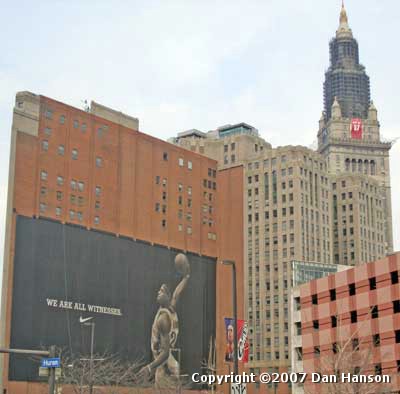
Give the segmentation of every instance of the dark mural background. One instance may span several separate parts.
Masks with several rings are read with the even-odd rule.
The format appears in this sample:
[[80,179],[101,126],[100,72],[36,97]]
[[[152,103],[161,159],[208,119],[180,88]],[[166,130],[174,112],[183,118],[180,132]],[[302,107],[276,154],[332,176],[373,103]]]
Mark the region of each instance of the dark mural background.
[[[147,362],[152,360],[150,347],[151,327],[158,308],[156,297],[161,284],[166,283],[173,292],[181,277],[176,271],[174,261],[177,251],[99,232],[86,230],[78,227],[41,219],[32,219],[19,216],[17,219],[11,328],[11,348],[37,349],[54,345],[65,349],[74,354],[90,352],[90,328],[79,323],[79,317],[95,316],[95,353],[106,351],[119,354],[131,360],[141,359]],[[202,361],[207,358],[210,337],[215,337],[215,259],[189,254],[191,276],[187,287],[182,294],[177,309],[179,321],[179,334],[176,347],[181,349],[181,374],[188,374],[201,371]],[[39,380],[38,373],[39,362],[20,357],[12,356],[10,360],[9,380]],[[46,298],[117,308],[121,310],[122,316],[49,307]]]

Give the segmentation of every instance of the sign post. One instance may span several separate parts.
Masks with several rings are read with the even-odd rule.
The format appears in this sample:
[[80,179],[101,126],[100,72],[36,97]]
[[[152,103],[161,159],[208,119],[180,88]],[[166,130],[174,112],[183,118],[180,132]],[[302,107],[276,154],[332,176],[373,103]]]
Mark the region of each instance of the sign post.
[[60,366],[60,359],[55,357],[56,355],[56,350],[55,346],[51,346],[49,350],[49,358],[47,359],[43,359],[42,362],[42,367],[46,366],[46,365],[43,364],[48,364],[52,365],[51,367],[47,366],[49,369],[49,376],[48,380],[49,390],[49,394],[55,394],[55,368]]

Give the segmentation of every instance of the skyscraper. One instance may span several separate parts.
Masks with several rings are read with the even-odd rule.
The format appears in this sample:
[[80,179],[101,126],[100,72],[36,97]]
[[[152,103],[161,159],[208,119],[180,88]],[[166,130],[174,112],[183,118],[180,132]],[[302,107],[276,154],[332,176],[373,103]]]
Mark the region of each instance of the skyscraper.
[[[343,5],[340,15],[340,23],[335,38],[330,42],[331,62],[324,86],[324,111],[320,120],[318,136],[319,144],[317,152],[301,146],[286,146],[274,148],[260,136],[255,128],[245,123],[224,126],[206,133],[193,129],[179,134],[173,141],[179,145],[218,160],[218,167],[223,169],[240,165],[244,166],[243,199],[245,203],[243,226],[245,272],[244,277],[246,315],[249,323],[250,359],[248,366],[256,373],[265,370],[272,372],[285,370],[290,367],[290,343],[288,307],[292,276],[292,261],[353,265],[376,260],[383,257],[392,250],[392,235],[389,160],[390,142],[381,140],[376,108],[370,100],[369,79],[358,59],[358,45],[349,27],[346,12]],[[277,387],[268,386],[262,390],[283,392],[290,390],[287,384],[280,383]]]
[[[324,111],[319,122],[318,143],[318,150],[326,159],[329,171],[333,175],[350,176],[354,177],[347,184],[351,183],[368,184],[369,190],[376,194],[375,198],[366,200],[364,192],[360,191],[353,196],[360,199],[361,209],[383,210],[381,221],[376,229],[375,221],[362,211],[360,219],[363,228],[355,238],[359,245],[355,245],[355,253],[360,253],[354,261],[371,261],[383,254],[374,251],[376,241],[384,243],[385,254],[393,251],[392,224],[391,193],[389,161],[389,152],[393,143],[383,139],[380,133],[380,127],[377,110],[370,98],[369,78],[365,72],[365,68],[359,64],[358,43],[354,38],[348,22],[346,10],[342,4],[339,27],[334,38],[330,41],[330,66],[326,74],[324,85]],[[336,222],[337,227],[334,231],[336,238],[334,242],[335,248],[334,253],[342,262],[345,256],[351,254],[347,240],[343,237],[345,229],[340,227],[344,224],[339,218]],[[346,180],[342,179],[341,184],[346,185]],[[378,234],[383,231],[384,239]]]

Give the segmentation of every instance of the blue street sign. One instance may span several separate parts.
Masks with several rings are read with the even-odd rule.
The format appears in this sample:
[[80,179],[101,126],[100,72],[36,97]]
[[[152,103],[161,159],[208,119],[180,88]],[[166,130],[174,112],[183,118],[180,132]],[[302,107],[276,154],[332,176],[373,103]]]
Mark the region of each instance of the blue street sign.
[[61,366],[61,362],[60,358],[45,358],[41,360],[41,367],[48,368],[60,368]]

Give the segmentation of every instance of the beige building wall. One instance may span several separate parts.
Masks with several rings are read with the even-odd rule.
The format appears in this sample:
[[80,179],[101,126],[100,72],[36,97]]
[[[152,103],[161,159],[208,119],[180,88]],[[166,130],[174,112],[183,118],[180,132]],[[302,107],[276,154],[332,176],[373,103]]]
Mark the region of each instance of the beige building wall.
[[[292,281],[291,264],[292,260],[353,265],[385,256],[388,243],[384,229],[388,220],[388,211],[384,209],[379,182],[370,173],[352,174],[345,171],[345,156],[344,151],[336,166],[336,157],[324,152],[320,153],[301,146],[289,146],[274,148],[255,133],[245,133],[227,136],[220,136],[217,129],[208,133],[178,137],[174,142],[189,149],[206,155],[218,161],[218,168],[224,168],[241,163],[244,167],[244,226],[243,230],[245,271],[244,279],[245,295],[245,309],[250,329],[250,360],[248,367],[257,372],[263,370],[275,371],[290,368],[292,337],[289,330],[290,325],[289,302]],[[289,388],[282,385],[277,388],[281,392]],[[346,128],[345,123],[341,122],[339,127]]]
[[367,119],[362,119],[363,128],[362,139],[355,139],[351,138],[351,119],[347,118],[343,118],[341,114],[340,106],[337,102],[332,105],[332,118],[326,123],[322,117],[319,124],[318,139],[319,144],[318,151],[326,158],[330,173],[334,175],[351,174],[365,175],[371,177],[378,182],[378,190],[379,198],[382,202],[382,207],[384,212],[385,254],[391,253],[393,249],[392,212],[389,154],[393,142],[383,140],[380,133],[380,126],[375,106],[371,103]]

